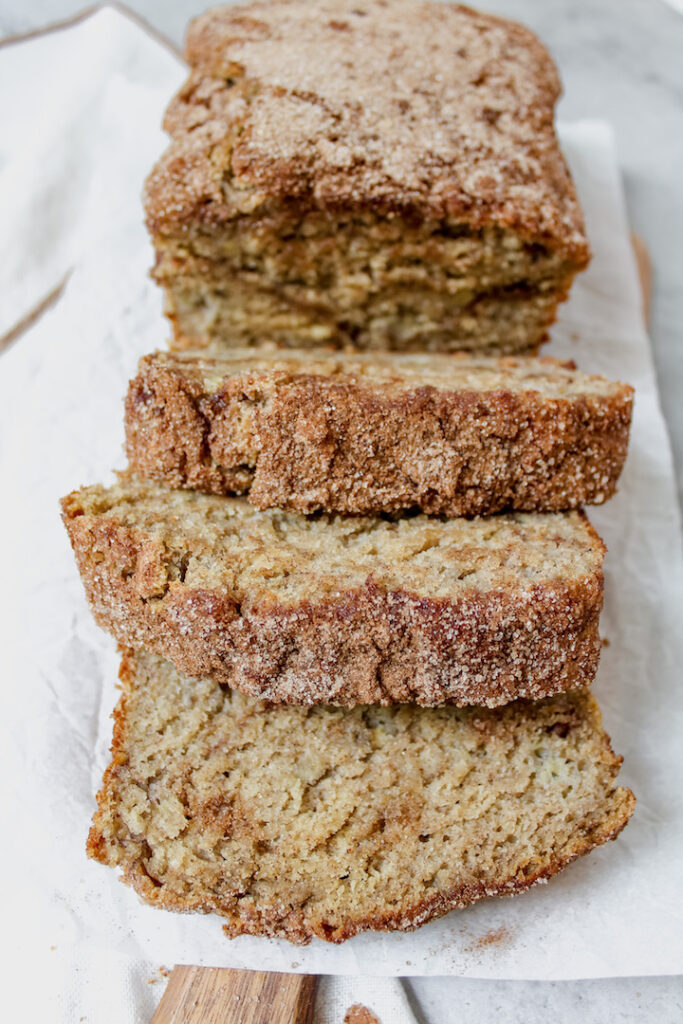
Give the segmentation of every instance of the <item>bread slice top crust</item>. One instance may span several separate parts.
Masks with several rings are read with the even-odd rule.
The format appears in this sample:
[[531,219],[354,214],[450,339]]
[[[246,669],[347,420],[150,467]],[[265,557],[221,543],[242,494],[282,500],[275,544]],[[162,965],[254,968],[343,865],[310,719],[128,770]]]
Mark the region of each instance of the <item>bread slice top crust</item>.
[[225,933],[274,936],[303,944],[315,936],[338,943],[363,930],[408,930],[485,896],[519,892],[557,872],[575,858],[618,834],[633,811],[634,796],[615,782],[621,760],[612,751],[596,702],[587,694],[572,693],[539,702],[518,702],[497,711],[361,707],[352,709],[274,707],[254,701],[206,679],[188,680],[159,658],[143,653],[124,656],[121,677],[124,692],[116,711],[111,765],[106,773],[88,843],[89,856],[122,870],[124,879],[147,902],[168,910],[215,912],[226,918]]
[[391,396],[424,387],[444,392],[513,392],[517,394],[533,394],[545,399],[585,397],[631,399],[634,391],[629,384],[609,380],[603,376],[581,372],[573,362],[549,357],[488,357],[463,353],[445,354],[397,353],[379,352],[370,354],[334,352],[324,349],[274,350],[265,353],[246,348],[232,351],[210,347],[206,349],[169,352],[158,351],[141,359],[140,370],[152,365],[180,371],[190,380],[195,381],[208,396],[222,389],[228,377],[254,378],[274,387],[297,378],[322,377],[325,381],[369,385]]
[[156,353],[142,358],[125,400],[126,450],[132,471],[167,485],[219,494],[245,494],[256,508],[276,508],[309,514],[317,511],[375,515],[414,510],[449,516],[489,515],[506,511],[553,512],[605,501],[614,493],[627,454],[633,395],[630,386],[579,373],[570,363],[541,359],[500,359],[466,356],[379,356],[375,358],[306,350],[260,356],[243,349],[233,357],[199,353]]
[[257,511],[242,499],[171,490],[153,482],[122,474],[114,487],[89,486],[67,496],[62,503],[66,524],[81,516],[123,527],[142,540],[144,551],[135,570],[145,601],[166,594],[171,586],[228,592],[237,600],[242,615],[276,604],[281,608],[338,598],[340,594],[372,587],[440,600],[488,592],[530,594],[544,586],[573,590],[590,580],[590,591],[601,590],[601,569],[605,547],[583,512],[536,514],[515,513],[480,519],[443,519],[419,515],[397,519],[324,515],[308,517],[276,510]]
[[564,252],[576,269],[587,264],[589,252],[575,190],[556,140],[552,117],[560,89],[555,65],[536,37],[520,25],[457,5],[403,0],[288,0],[218,8],[197,18],[189,28],[186,49],[191,75],[169,108],[164,122],[172,143],[147,181],[146,216],[151,232],[172,233],[188,223],[223,224],[227,219],[283,216],[278,206],[296,201],[300,210],[356,211],[445,221],[445,226],[500,227]]

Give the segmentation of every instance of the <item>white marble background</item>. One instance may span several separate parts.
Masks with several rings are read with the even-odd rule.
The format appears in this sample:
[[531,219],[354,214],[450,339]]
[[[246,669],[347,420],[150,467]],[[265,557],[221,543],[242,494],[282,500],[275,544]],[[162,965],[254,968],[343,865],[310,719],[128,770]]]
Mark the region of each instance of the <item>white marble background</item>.
[[[683,495],[683,403],[678,399],[683,387],[683,357],[679,352],[683,330],[683,16],[660,0],[487,0],[480,5],[521,20],[537,31],[559,64],[566,91],[559,112],[564,120],[602,116],[615,126],[631,224],[649,247],[654,269],[652,337],[663,404],[674,447],[680,495]],[[543,983],[502,982],[429,978],[406,983],[407,993],[418,1022],[435,1021],[433,1011],[447,999],[453,1010],[447,1021],[517,1024],[550,1021],[554,1024],[614,1022],[650,1022],[654,1024],[683,1023],[683,977]],[[0,0],[0,38],[27,32],[68,17],[87,5],[87,0]],[[179,46],[187,20],[210,3],[199,0],[133,0],[127,5]],[[148,1020],[159,993],[146,984],[139,985],[140,1022]],[[683,8],[683,0],[670,0],[672,4]],[[29,1000],[26,1019],[31,1021]]]

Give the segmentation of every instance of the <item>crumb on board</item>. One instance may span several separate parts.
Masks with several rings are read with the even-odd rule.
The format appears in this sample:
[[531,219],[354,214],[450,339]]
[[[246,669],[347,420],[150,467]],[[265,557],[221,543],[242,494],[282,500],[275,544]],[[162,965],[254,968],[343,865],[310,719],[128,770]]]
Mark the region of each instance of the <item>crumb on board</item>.
[[348,1009],[344,1017],[344,1024],[381,1024],[379,1018],[370,1010],[366,1007],[360,1004],[353,1004]]
[[152,977],[147,979],[147,985],[154,985],[162,980],[166,980],[170,976],[171,970],[164,966],[160,966]]

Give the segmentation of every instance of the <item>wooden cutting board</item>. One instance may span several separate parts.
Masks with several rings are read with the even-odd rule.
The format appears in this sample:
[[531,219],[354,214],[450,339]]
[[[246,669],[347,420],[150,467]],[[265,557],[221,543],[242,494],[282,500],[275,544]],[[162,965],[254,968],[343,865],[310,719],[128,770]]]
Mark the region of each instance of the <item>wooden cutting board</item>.
[[315,976],[187,966],[176,966],[172,972],[165,992],[150,1024],[248,1024],[312,1024],[317,980]]

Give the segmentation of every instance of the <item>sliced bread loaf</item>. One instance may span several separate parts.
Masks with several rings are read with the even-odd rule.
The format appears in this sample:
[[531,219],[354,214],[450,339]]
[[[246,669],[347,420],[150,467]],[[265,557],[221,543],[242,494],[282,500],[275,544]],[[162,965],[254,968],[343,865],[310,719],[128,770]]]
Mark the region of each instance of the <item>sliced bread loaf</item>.
[[156,254],[153,276],[163,287],[175,343],[261,346],[267,338],[289,348],[323,344],[364,350],[529,352],[541,345],[576,272],[587,266],[589,250],[576,193],[555,136],[552,115],[561,88],[553,62],[538,40],[521,26],[456,5],[405,0],[258,0],[248,5],[223,6],[196,19],[188,30],[186,54],[190,72],[163,119],[171,144],[148,178],[145,193],[146,217]]
[[226,356],[158,352],[143,359],[129,389],[126,405],[127,452],[133,471],[177,487],[194,488],[218,494],[245,493],[258,508],[279,507],[309,513],[317,510],[375,514],[413,508],[449,516],[489,514],[504,510],[555,511],[603,501],[612,496],[626,456],[632,405],[631,387],[577,372],[573,365],[550,359],[499,359],[462,355],[458,356],[379,354],[369,356],[302,351],[261,356],[247,350]]
[[88,843],[89,855],[122,871],[123,877],[147,903],[169,910],[215,912],[225,917],[227,935],[249,934],[282,937],[301,944],[316,936],[336,943],[364,930],[409,930],[485,896],[517,893],[563,869],[570,861],[617,835],[633,811],[633,794],[615,783],[621,760],[613,753],[593,697],[577,691],[539,702],[518,702],[498,710],[357,707],[353,709],[269,707],[207,679],[187,679],[154,655],[126,655],[121,674],[124,692],[116,711],[111,765],[106,773]]
[[582,513],[513,514],[483,519],[439,520],[421,515],[393,520],[257,511],[244,500],[165,488],[153,482],[123,475],[114,487],[93,486],[73,493],[63,500],[64,519],[96,619],[124,645],[158,652],[190,675],[210,675],[253,696],[300,704],[329,703],[343,705],[413,701],[427,706],[445,703],[498,705],[521,696],[537,698],[592,682],[599,656],[598,619],[603,597],[603,544]]

